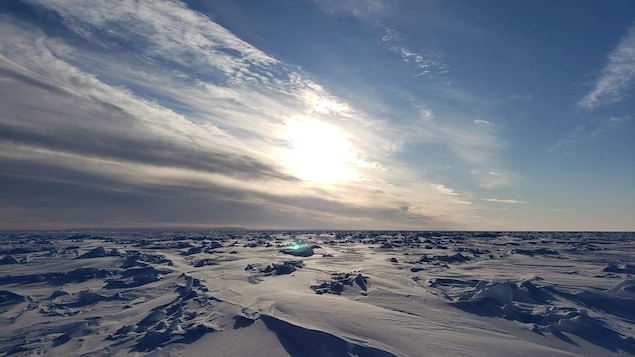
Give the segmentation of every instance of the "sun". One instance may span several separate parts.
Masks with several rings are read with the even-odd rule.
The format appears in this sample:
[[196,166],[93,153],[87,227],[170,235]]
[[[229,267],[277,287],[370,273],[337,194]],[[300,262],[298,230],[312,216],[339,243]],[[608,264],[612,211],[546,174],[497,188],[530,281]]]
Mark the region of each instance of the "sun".
[[356,155],[345,135],[340,129],[323,121],[303,118],[289,121],[284,128],[283,135],[289,146],[283,153],[283,160],[294,175],[302,180],[320,184],[341,182],[353,180],[358,176],[355,169],[356,161]]

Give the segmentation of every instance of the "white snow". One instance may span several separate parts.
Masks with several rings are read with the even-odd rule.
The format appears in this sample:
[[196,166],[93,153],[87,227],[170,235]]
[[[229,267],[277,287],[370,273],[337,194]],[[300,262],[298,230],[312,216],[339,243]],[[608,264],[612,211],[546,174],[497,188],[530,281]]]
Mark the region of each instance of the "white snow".
[[0,355],[106,355],[301,356],[486,356],[635,355],[635,281],[631,275],[635,260],[635,235],[631,233],[481,233],[452,232],[203,232],[0,232]]

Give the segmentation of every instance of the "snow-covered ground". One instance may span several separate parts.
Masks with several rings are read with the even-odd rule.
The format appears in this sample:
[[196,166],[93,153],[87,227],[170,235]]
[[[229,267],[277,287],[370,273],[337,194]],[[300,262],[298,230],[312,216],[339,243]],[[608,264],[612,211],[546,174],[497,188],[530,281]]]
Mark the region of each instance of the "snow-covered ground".
[[247,231],[121,232],[93,231],[89,232],[0,232],[0,355],[125,355],[132,354],[200,356],[475,356],[635,355],[635,233],[349,232],[263,232]]

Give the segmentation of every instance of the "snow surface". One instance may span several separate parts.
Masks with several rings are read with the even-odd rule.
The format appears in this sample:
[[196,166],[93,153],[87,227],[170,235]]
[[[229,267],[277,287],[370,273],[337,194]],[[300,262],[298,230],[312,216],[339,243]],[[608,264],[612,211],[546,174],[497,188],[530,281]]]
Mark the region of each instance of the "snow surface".
[[635,355],[635,233],[367,232],[135,231],[58,232],[0,232],[0,356],[61,355],[243,356],[494,356]]

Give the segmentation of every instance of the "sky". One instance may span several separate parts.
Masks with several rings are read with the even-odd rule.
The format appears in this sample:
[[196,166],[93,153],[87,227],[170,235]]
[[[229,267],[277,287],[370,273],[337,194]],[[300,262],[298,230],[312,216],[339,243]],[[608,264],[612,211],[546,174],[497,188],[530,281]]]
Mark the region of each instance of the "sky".
[[166,1],[13,0],[0,2],[0,229],[52,229],[94,227],[241,227],[259,229],[476,230],[635,231],[635,3],[631,0],[596,1],[342,0],[214,0]]

